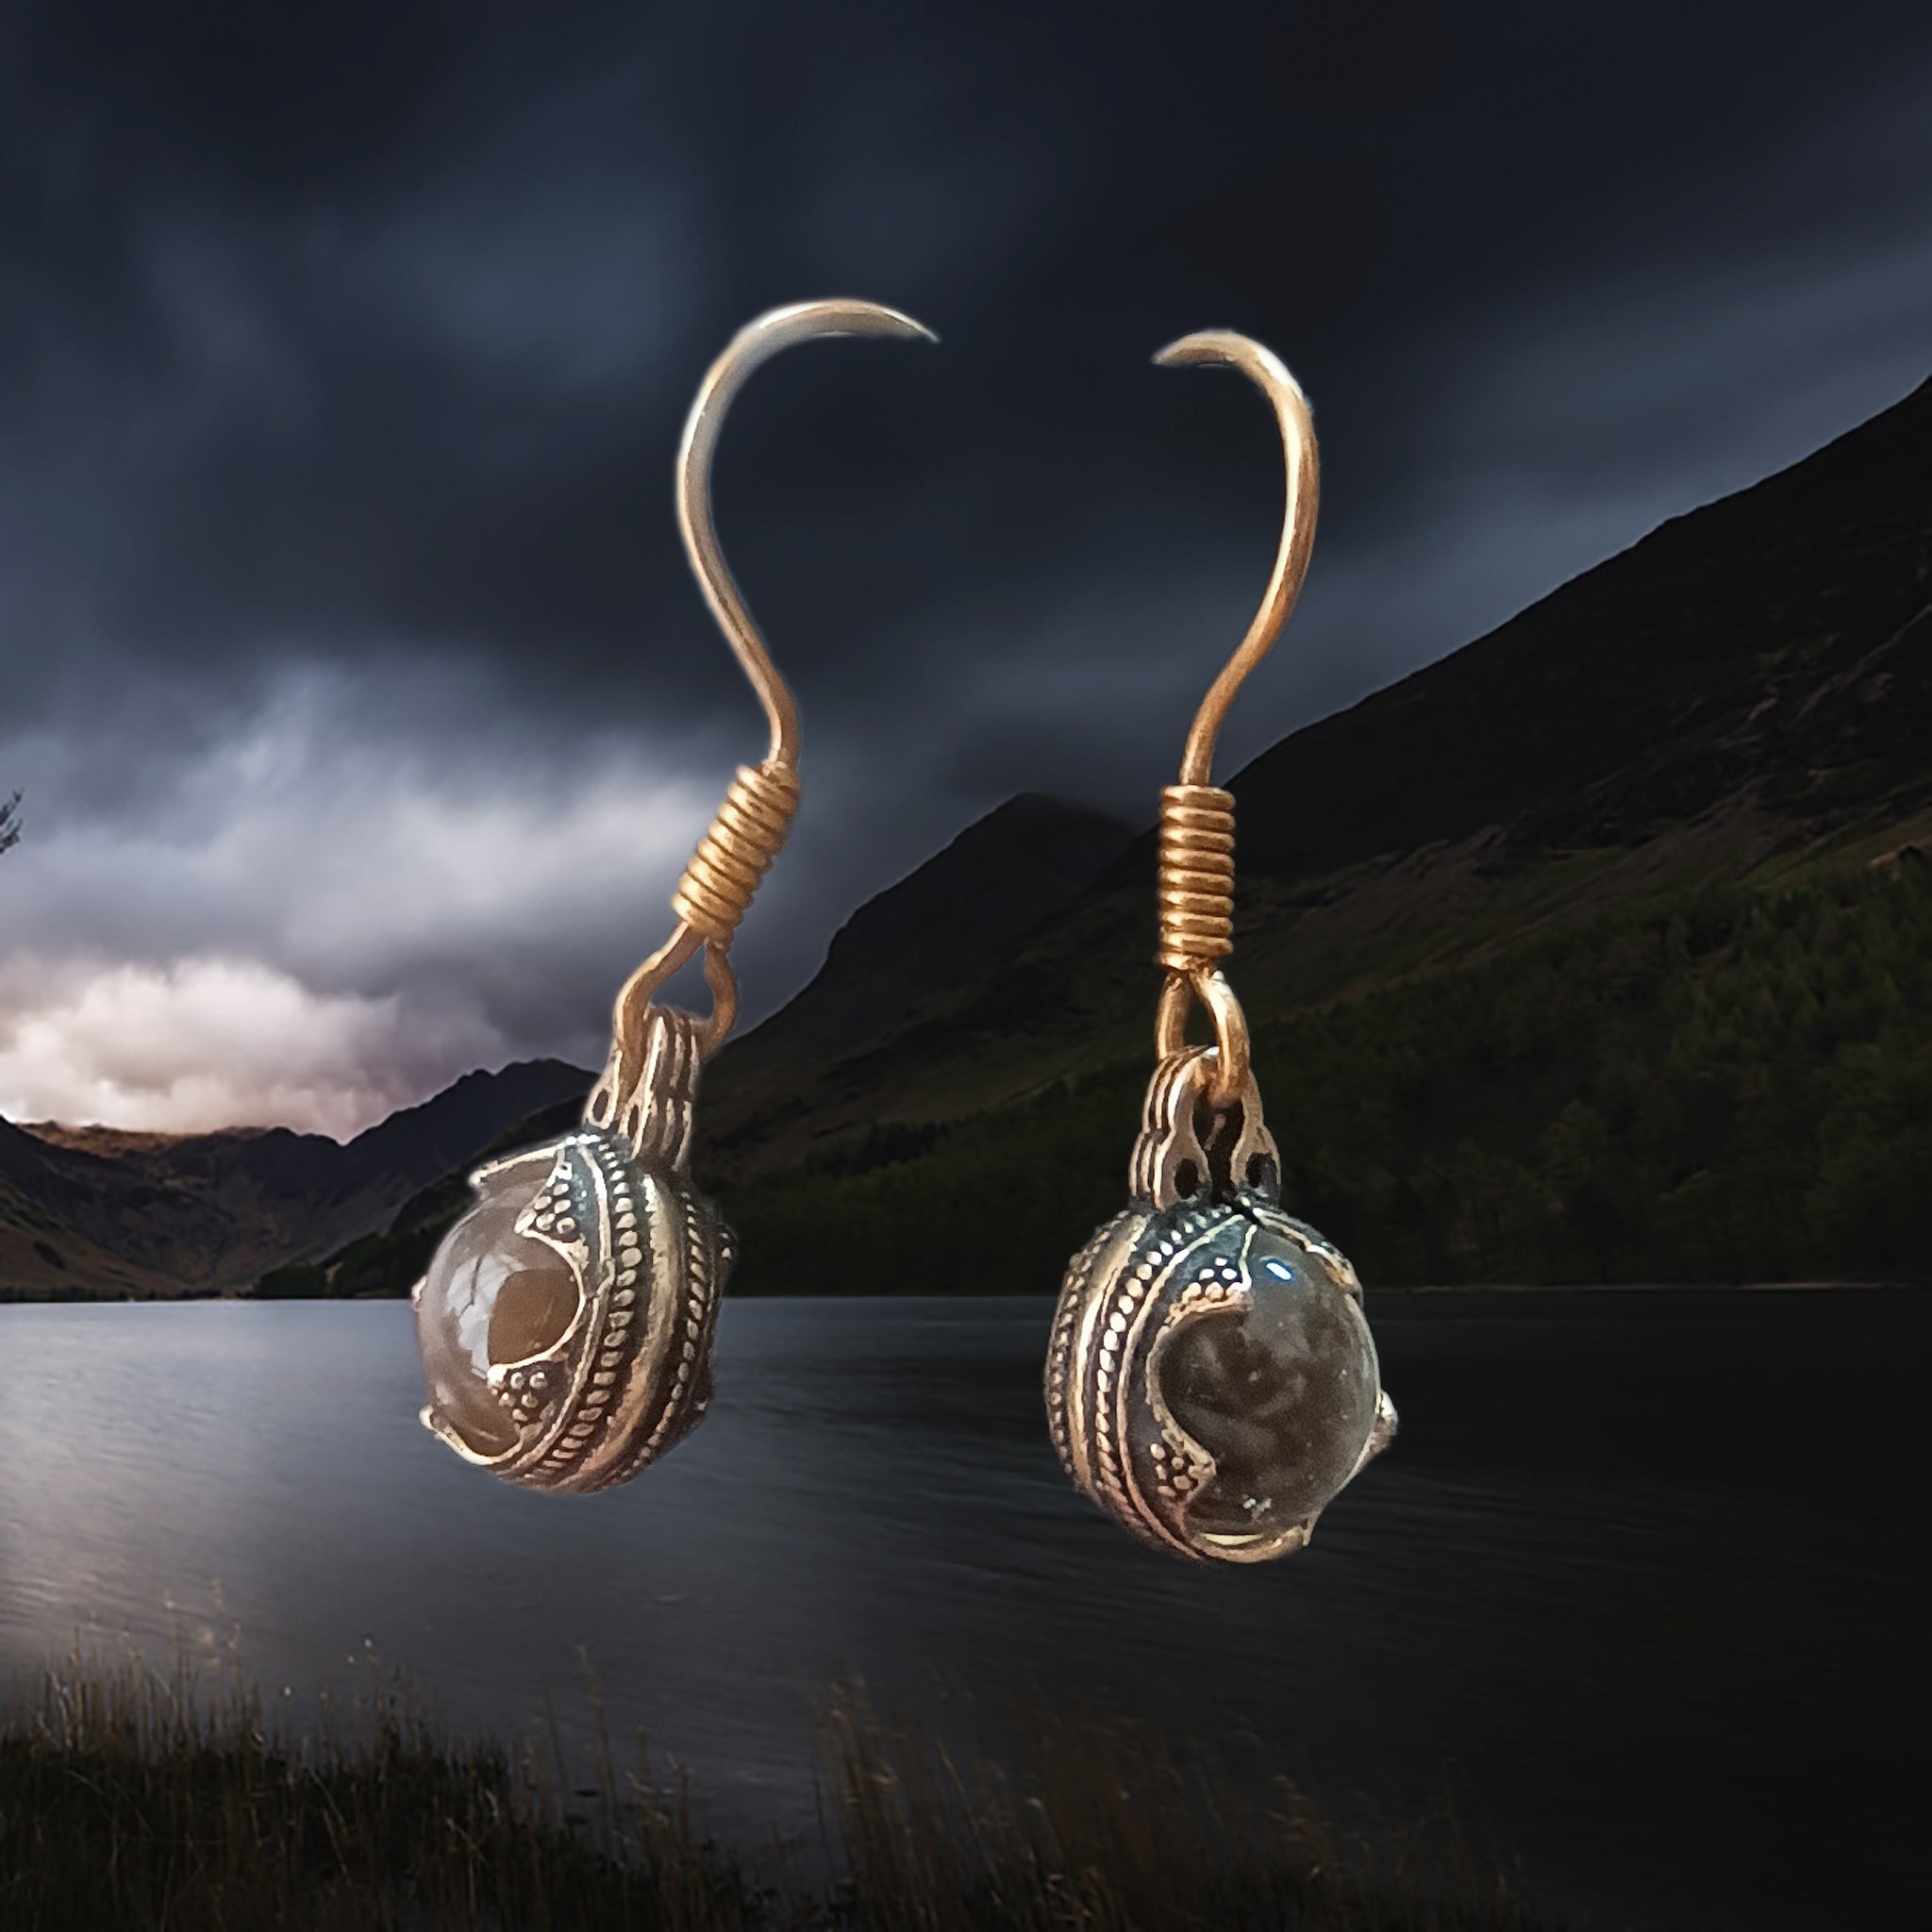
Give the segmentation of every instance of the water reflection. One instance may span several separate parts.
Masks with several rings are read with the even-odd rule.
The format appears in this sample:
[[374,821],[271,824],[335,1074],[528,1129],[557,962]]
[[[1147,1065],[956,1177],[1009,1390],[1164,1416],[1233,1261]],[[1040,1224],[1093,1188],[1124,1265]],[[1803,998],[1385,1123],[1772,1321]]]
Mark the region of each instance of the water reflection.
[[[857,1669],[880,1691],[924,1692],[941,1675],[993,1695],[1017,1685],[1129,1712],[1187,1735],[1259,1737],[1334,1801],[1360,1791],[1395,1812],[1424,1801],[1457,1764],[1464,1809],[1518,1843],[1547,1892],[1597,1907],[1610,1924],[1844,1924],[1844,1860],[1897,1857],[1923,1783],[1896,1725],[1924,1607],[1900,1548],[1898,1510],[1920,1510],[1926,1452],[1906,1424],[1932,1329],[1904,1297],[1380,1298],[1377,1334],[1406,1433],[1327,1512],[1309,1552],[1261,1571],[1198,1570],[1132,1545],[1066,1487],[1048,1446],[1036,1387],[1049,1306],[1034,1301],[728,1305],[712,1416],[689,1442],[628,1488],[589,1498],[538,1496],[491,1481],[449,1457],[414,1421],[421,1392],[407,1308],[395,1304],[0,1308],[0,1665],[30,1666],[86,1626],[161,1649],[176,1628],[206,1643],[238,1626],[251,1668],[270,1686],[341,1678],[367,1638],[431,1691],[454,1721],[515,1731],[580,1714],[581,1654],[593,1659],[618,1731],[640,1725],[691,1766],[723,1829],[811,1828],[806,1760],[811,1702],[834,1674]],[[1857,1390],[1822,1427],[1817,1390]]]

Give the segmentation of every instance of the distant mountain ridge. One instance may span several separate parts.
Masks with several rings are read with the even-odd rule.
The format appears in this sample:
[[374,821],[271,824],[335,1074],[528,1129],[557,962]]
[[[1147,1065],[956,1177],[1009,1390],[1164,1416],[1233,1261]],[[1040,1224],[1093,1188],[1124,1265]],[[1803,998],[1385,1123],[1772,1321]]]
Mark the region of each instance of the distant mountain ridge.
[[1022,940],[1091,887],[1126,852],[1139,829],[1075,802],[1034,792],[1013,797],[968,827],[911,874],[861,906],[836,933],[819,974],[777,1013],[728,1046],[707,1074],[706,1106],[730,1114],[742,1110],[737,1096],[748,1091],[759,1106],[770,1104],[781,1084],[803,1089],[842,1059],[892,1032],[913,1013],[968,985]]
[[467,1075],[427,1102],[391,1116],[347,1143],[283,1128],[244,1128],[185,1136],[122,1134],[108,1130],[0,1124],[0,1288],[58,1288],[97,1279],[108,1291],[207,1291],[248,1286],[267,1268],[290,1261],[317,1259],[385,1222],[413,1191],[474,1155],[513,1123],[560,1097],[584,1094],[594,1076],[559,1061],[541,1060]]
[[[1331,999],[1491,949],[1636,896],[1705,879],[1733,879],[1829,852],[1874,854],[1924,834],[1932,810],[1932,380],[1893,407],[1766,481],[1673,520],[1461,650],[1283,740],[1225,782],[1238,798],[1238,946],[1228,970],[1253,1017]],[[1154,997],[1154,833],[1147,831],[1092,886],[956,991],[934,1000],[808,1085],[766,1080],[751,1040],[727,1049],[705,1112],[702,1148],[727,1181],[781,1170],[827,1141],[890,1122],[947,1121],[1008,1102],[1061,1076],[1146,1049]]]
[[[468,1074],[430,1101],[396,1113],[345,1144],[281,1128],[240,1128],[187,1137],[0,1122],[0,1291],[46,1291],[92,1281],[111,1294],[233,1291],[277,1268],[322,1262],[389,1228],[405,1237],[457,1211],[467,1197],[466,1174],[487,1154],[563,1132],[577,1120],[594,1074],[555,1060]],[[1130,828],[1081,804],[1024,793],[975,823],[915,873],[861,906],[835,937],[820,973],[782,1012],[738,1044],[754,1046],[755,1063],[791,1067],[801,1080],[821,1073],[845,1041],[858,1042],[964,979],[1088,885],[1130,841]]]
[[[1503,855],[1630,846],[1717,809],[1752,808],[1789,822],[1827,825],[1869,808],[1908,813],[1932,800],[1932,379],[1893,407],[1760,483],[1667,522],[1635,545],[1560,587],[1474,643],[1276,744],[1239,774],[1242,866],[1275,875],[1317,876],[1389,853],[1497,829]],[[1345,813],[1316,808],[1326,797],[1346,798]]]
[[[1235,775],[1241,882],[1232,977],[1257,1026],[1485,961],[1671,893],[1857,869],[1932,841],[1932,382],[1764,483],[1676,518],[1460,651],[1282,741]],[[966,1121],[995,1122],[1064,1078],[1146,1060],[1155,992],[1152,838],[1063,802],[1024,796],[1001,808],[852,917],[810,986],[708,1069],[694,1163],[702,1183],[735,1195],[824,1159],[860,1169]],[[123,1148],[112,1164],[0,1127],[0,1288],[50,1228],[69,1228],[108,1268],[231,1282],[272,1261],[318,1258],[393,1225],[412,1257],[464,1199],[462,1174],[480,1149],[541,1138],[569,1123],[591,1076],[567,1069],[521,1113],[509,1089],[441,1096],[341,1148],[325,1187],[291,1135],[202,1136],[193,1151]],[[212,1224],[189,1219],[164,1239],[183,1192],[232,1205],[219,1264],[194,1257]],[[381,1276],[379,1240],[358,1279]]]

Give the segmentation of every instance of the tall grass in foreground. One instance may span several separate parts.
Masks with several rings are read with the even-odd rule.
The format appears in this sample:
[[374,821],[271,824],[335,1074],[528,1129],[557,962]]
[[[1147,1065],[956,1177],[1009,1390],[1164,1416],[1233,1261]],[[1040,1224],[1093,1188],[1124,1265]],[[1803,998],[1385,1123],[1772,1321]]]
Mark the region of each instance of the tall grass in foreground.
[[397,1680],[376,1677],[349,1706],[325,1700],[318,1724],[299,1737],[234,1668],[200,1672],[182,1657],[169,1673],[77,1654],[0,1711],[0,1924],[10,1932],[413,1928],[541,1932],[545,1928],[861,1928],[867,1932],[941,1932],[986,1927],[1303,1932],[1536,1932],[1514,1874],[1476,1864],[1450,1833],[1372,1840],[1337,1834],[1282,1780],[1234,1781],[1207,1759],[1185,1760],[1136,1726],[1038,1709],[1019,1714],[1004,1762],[958,1731],[885,1723],[857,1688],[830,1696],[824,1710],[823,1776],[831,1879],[810,1879],[776,1852],[760,1872],[700,1839],[683,1781],[658,1778],[644,1756],[621,1770],[601,1727],[595,1787],[571,1790],[555,1750],[454,1740],[422,1715]]

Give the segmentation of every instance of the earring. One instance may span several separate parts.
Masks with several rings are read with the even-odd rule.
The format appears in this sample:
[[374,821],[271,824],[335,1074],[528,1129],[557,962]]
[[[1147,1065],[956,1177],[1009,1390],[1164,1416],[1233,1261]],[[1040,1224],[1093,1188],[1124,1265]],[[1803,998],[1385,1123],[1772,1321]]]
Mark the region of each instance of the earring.
[[[1158,844],[1159,962],[1167,971],[1156,1027],[1158,1059],[1129,1171],[1130,1207],[1101,1227],[1068,1267],[1045,1363],[1045,1393],[1053,1441],[1073,1482],[1127,1530],[1156,1546],[1193,1558],[1256,1563],[1303,1547],[1322,1508],[1391,1438],[1396,1427],[1352,1265],[1328,1241],[1280,1208],[1279,1155],[1264,1123],[1241,1007],[1216,963],[1232,950],[1234,797],[1210,784],[1214,741],[1235,691],[1270,648],[1295,603],[1311,552],[1318,497],[1317,450],[1307,403],[1293,376],[1267,348],[1239,334],[1212,330],[1181,339],[1154,358],[1161,365],[1224,365],[1240,371],[1271,400],[1283,437],[1288,499],[1280,548],[1262,606],[1241,645],[1208,691],[1187,740],[1178,784],[1162,790]],[[1213,1022],[1214,1046],[1189,1046],[1185,1020],[1197,997]]]
[[[548,1491],[590,1491],[627,1480],[682,1439],[700,1421],[711,1395],[710,1354],[717,1303],[733,1257],[733,1240],[687,1174],[699,1071],[730,1034],[739,1000],[728,947],[757,889],[786,838],[798,803],[796,711],[720,550],[709,504],[709,472],[718,433],[730,402],[751,371],[788,344],[830,334],[937,339],[910,318],[867,302],[836,299],[774,309],[743,328],[704,378],[686,425],[677,465],[676,508],[687,554],[711,610],[766,710],[772,738],[759,766],[741,769],[671,897],[677,924],[669,941],[634,974],[615,1002],[611,1055],[578,1129],[559,1141],[484,1165],[471,1178],[479,1200],[446,1235],[411,1296],[430,1398],[421,1421],[465,1459],[510,1481]],[[708,1020],[653,1004],[653,992],[701,949],[713,1005]]]

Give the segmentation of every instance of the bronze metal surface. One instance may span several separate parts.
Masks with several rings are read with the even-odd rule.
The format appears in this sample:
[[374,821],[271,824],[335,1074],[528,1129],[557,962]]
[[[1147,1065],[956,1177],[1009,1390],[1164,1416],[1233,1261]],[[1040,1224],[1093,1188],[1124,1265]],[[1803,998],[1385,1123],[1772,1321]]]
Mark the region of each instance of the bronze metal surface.
[[[1054,1443],[1073,1482],[1134,1536],[1191,1558],[1253,1563],[1302,1547],[1311,1534],[1320,1503],[1296,1521],[1249,1530],[1197,1523],[1192,1514],[1217,1472],[1214,1457],[1182,1426],[1163,1394],[1162,1370],[1180,1334],[1202,1323],[1243,1321],[1256,1303],[1249,1256],[1258,1236],[1286,1245],[1320,1274],[1329,1309],[1342,1312],[1355,1400],[1375,1395],[1372,1426],[1365,1406],[1346,1410],[1347,1427],[1328,1431],[1328,1463],[1293,1457],[1307,1482],[1292,1507],[1334,1492],[1334,1476],[1361,1444],[1347,1480],[1391,1439],[1396,1423],[1359,1309],[1361,1287],[1345,1257],[1279,1206],[1280,1159],[1263,1121],[1244,1011],[1221,968],[1234,939],[1234,797],[1211,783],[1215,741],[1236,691],[1272,646],[1298,598],[1311,555],[1319,494],[1318,456],[1307,401],[1291,375],[1265,346],[1227,331],[1186,336],[1154,358],[1164,366],[1227,366],[1246,375],[1272,404],[1283,442],[1287,494],[1280,542],[1262,602],[1245,635],[1205,695],[1183,749],[1178,783],[1161,791],[1158,842],[1158,962],[1167,973],[1156,1017],[1157,1063],[1129,1171],[1129,1206],[1099,1229],[1068,1267],[1050,1342],[1044,1379]],[[1198,1000],[1213,1024],[1214,1046],[1190,1046],[1186,1022]]]
[[[1215,1457],[1190,1435],[1163,1392],[1163,1372],[1176,1337],[1201,1323],[1239,1321],[1252,1306],[1253,1280],[1246,1255],[1257,1231],[1287,1242],[1327,1273],[1358,1306],[1361,1286],[1341,1252],[1278,1205],[1279,1160],[1251,1074],[1231,1108],[1211,1103],[1214,1049],[1192,1046],[1159,1063],[1150,1083],[1129,1174],[1131,1204],[1095,1233],[1068,1267],[1051,1335],[1043,1382],[1050,1433],[1065,1471],[1077,1488],[1131,1534],[1155,1547],[1193,1559],[1252,1564],[1298,1550],[1309,1541],[1321,1508],[1263,1529],[1235,1532],[1200,1525],[1191,1512],[1217,1474]],[[1396,1411],[1380,1380],[1364,1325],[1360,1330],[1375,1393],[1374,1412],[1344,1483],[1387,1445],[1396,1432]]]
[[[701,1067],[730,1033],[739,1001],[728,948],[755,892],[786,838],[799,801],[797,710],[724,559],[712,519],[709,473],[724,415],[749,374],[784,346],[825,335],[933,338],[919,323],[871,303],[842,299],[776,308],[744,327],[705,375],[686,425],[676,468],[676,510],[689,559],[711,609],[767,713],[771,741],[761,764],[741,768],[672,894],[672,936],[630,976],[614,1004],[612,1049],[579,1129],[558,1141],[481,1167],[472,1178],[479,1202],[445,1241],[415,1291],[420,1323],[447,1255],[484,1278],[475,1255],[537,1257],[523,1277],[559,1284],[546,1311],[563,1311],[563,1274],[575,1291],[575,1310],[543,1334],[504,1324],[506,1358],[498,1359],[497,1302],[491,1304],[486,1386],[503,1416],[449,1362],[475,1360],[443,1345],[448,1329],[434,1329],[452,1403],[469,1408],[475,1441],[432,1399],[423,1423],[465,1458],[512,1482],[552,1491],[591,1491],[626,1480],[680,1440],[701,1418],[709,1400],[715,1308],[733,1257],[732,1238],[687,1172]],[[708,1020],[657,1005],[652,995],[701,949],[713,1007]],[[445,1304],[470,1321],[487,1307],[473,1285]],[[480,1229],[475,1249],[452,1247],[467,1224]]]
[[704,945],[707,974],[715,1004],[703,1046],[708,1058],[723,1045],[737,1012],[737,989],[727,957],[730,939],[788,832],[800,797],[796,771],[799,726],[794,698],[774,661],[722,550],[711,508],[710,474],[718,438],[730,404],[753,371],[788,345],[823,337],[862,335],[938,341],[924,325],[891,308],[848,297],[775,308],[745,326],[707,372],[688,417],[677,459],[675,501],[686,554],[710,608],[766,712],[771,733],[766,758],[758,767],[742,767],[672,896],[678,923],[663,946],[643,962],[617,996],[612,1024],[619,1042],[637,1041],[643,1010],[655,991]]
[[1310,560],[1319,502],[1319,458],[1308,403],[1294,377],[1272,352],[1252,339],[1227,331],[1203,331],[1174,341],[1153,358],[1161,366],[1224,366],[1245,375],[1272,404],[1283,443],[1287,495],[1276,558],[1255,619],[1202,701],[1184,745],[1178,784],[1161,792],[1158,858],[1159,963],[1169,972],[1157,1027],[1157,1053],[1165,1059],[1181,1044],[1190,1000],[1197,996],[1214,1021],[1221,1060],[1214,1078],[1216,1096],[1225,1106],[1239,1092],[1246,1058],[1246,1030],[1238,1003],[1215,969],[1233,946],[1234,798],[1211,783],[1214,749],[1223,721],[1240,686],[1267,654],[1294,608]]

